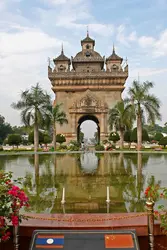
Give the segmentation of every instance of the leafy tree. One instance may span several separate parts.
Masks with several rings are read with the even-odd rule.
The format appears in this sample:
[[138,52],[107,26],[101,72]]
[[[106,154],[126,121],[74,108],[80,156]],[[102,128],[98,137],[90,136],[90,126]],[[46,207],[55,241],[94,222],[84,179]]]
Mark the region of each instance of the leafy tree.
[[109,138],[109,140],[114,142],[114,143],[120,140],[120,137],[118,133],[116,132],[111,132]]
[[159,142],[163,137],[163,134],[159,132],[158,131],[155,135],[154,140]]
[[51,100],[49,95],[42,89],[38,83],[37,83],[35,87],[33,85],[30,90],[23,91],[21,94],[21,99],[16,103],[12,103],[12,107],[15,109],[21,110],[21,121],[27,126],[33,126],[34,130],[34,149],[35,153],[38,149],[39,145],[39,127],[43,125],[48,118],[49,120],[50,115],[50,111],[49,108],[51,105]]
[[164,147],[165,148],[167,144],[167,136],[160,139],[162,140],[159,141],[159,145],[163,145]]
[[2,144],[5,139],[8,135],[9,134],[13,133],[13,131],[11,125],[9,123],[5,123],[5,119],[4,117],[0,115],[0,145]]
[[64,142],[66,142],[66,139],[64,135],[62,134],[57,134],[56,137],[56,141],[61,144]]
[[61,126],[68,123],[68,121],[66,117],[66,113],[65,112],[61,110],[61,106],[63,105],[61,102],[60,104],[56,104],[53,108],[52,104],[49,109],[50,109],[51,115],[48,120],[47,122],[49,127],[49,125],[52,125],[53,127],[53,140],[54,150],[56,150],[56,137],[57,139],[56,132],[56,124],[59,124]]
[[159,109],[160,109],[160,102],[158,98],[152,94],[149,93],[149,89],[153,88],[153,83],[148,81],[141,83],[140,84],[137,80],[133,81],[132,86],[129,90],[129,97],[125,100],[126,104],[127,102],[131,108],[133,108],[136,115],[137,125],[137,149],[140,150],[142,146],[142,123],[147,117],[147,122],[150,123],[154,124],[156,119],[160,120],[161,117]]
[[162,130],[163,133],[167,133],[167,121],[164,125],[164,126]]
[[52,138],[49,136],[50,135],[45,133],[43,137],[43,142],[47,148],[47,144],[52,142]]
[[13,133],[23,135],[27,135],[32,131],[33,127],[21,126],[14,126],[12,127]]
[[147,130],[150,135],[150,133],[153,134],[154,133],[155,134],[157,132],[162,132],[163,128],[163,127],[157,124],[153,124],[149,125],[145,124],[143,127]]
[[131,141],[131,137],[132,131],[131,130],[127,130],[126,132],[125,130],[124,137],[124,141],[128,143],[129,143],[129,147],[130,149]]
[[13,146],[16,145],[18,147],[19,144],[21,143],[22,139],[20,135],[18,134],[10,134],[8,137],[8,144]]
[[[132,142],[137,142],[137,128],[134,128],[131,134],[131,139],[130,137],[131,142],[134,141]],[[142,142],[146,141],[150,141],[147,131],[148,130],[142,129]]]
[[115,127],[118,132],[119,130],[120,134],[120,147],[122,150],[123,146],[124,138],[124,133],[127,128],[129,129],[132,127],[133,121],[135,117],[134,118],[134,114],[132,108],[130,113],[130,109],[129,105],[125,105],[123,101],[120,102],[118,102],[113,108],[109,110],[109,117],[108,121],[110,129],[111,130],[115,129],[113,128]]
[[[34,131],[33,131],[29,134],[28,139],[28,141],[33,144],[34,144]],[[44,141],[44,135],[40,130],[38,135],[39,137],[38,136],[39,139],[39,144],[43,143]]]

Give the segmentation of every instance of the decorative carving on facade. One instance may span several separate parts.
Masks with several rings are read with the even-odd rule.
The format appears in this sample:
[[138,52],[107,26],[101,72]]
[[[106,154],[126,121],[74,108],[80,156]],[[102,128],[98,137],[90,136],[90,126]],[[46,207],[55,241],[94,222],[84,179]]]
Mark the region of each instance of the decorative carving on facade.
[[89,90],[87,90],[79,99],[75,100],[75,101],[72,106],[69,110],[70,113],[107,113],[108,111],[108,109],[107,104],[106,104],[101,100],[94,94]]

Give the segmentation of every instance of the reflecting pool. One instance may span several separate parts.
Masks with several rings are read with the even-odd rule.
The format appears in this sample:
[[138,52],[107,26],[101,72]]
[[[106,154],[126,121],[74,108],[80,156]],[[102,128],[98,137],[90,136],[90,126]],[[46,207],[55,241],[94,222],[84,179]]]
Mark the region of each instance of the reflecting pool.
[[[80,154],[70,154],[18,155],[12,155],[0,156],[0,170],[12,171],[14,178],[23,177],[23,185],[30,200],[31,208],[26,212],[47,213],[104,213],[108,212],[112,213],[127,212],[140,212],[144,211],[145,202],[144,191],[146,187],[152,183],[159,183],[163,186],[167,187],[167,154],[159,153],[107,153],[101,154],[89,152]],[[63,189],[65,187],[65,205],[61,204]],[[110,204],[107,206],[106,200],[107,198],[107,187],[109,187],[109,194]]]

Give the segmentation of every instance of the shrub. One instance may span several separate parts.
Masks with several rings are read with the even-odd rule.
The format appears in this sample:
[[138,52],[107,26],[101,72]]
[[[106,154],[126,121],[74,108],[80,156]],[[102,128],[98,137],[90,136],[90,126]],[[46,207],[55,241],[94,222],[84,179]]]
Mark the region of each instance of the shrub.
[[109,138],[109,140],[114,142],[114,143],[120,140],[120,137],[118,133],[116,132],[111,132]]
[[167,137],[165,137],[161,138],[161,140],[159,141],[159,145],[165,146],[163,147],[165,148],[167,144]]
[[56,137],[56,142],[60,143],[61,144],[64,142],[66,142],[66,139],[64,135],[62,134],[57,134]]
[[81,146],[80,145],[80,143],[78,141],[72,140],[71,139],[70,144],[71,144],[77,147]]
[[106,151],[112,151],[113,149],[117,149],[116,148],[114,144],[110,145],[106,148]]
[[3,147],[0,146],[0,151],[3,151]]
[[67,148],[67,146],[65,145],[60,145],[58,149],[61,150],[66,150]]
[[103,145],[99,144],[98,143],[95,147],[95,150],[98,151],[104,151],[105,149]]
[[68,146],[68,150],[73,151],[79,151],[80,147],[79,148],[79,144],[73,145],[75,144],[71,144]]
[[17,146],[21,143],[22,139],[20,135],[18,134],[10,134],[8,137],[8,144],[13,146],[16,145]]
[[158,141],[158,142],[164,137],[162,133],[158,132],[157,132],[154,137],[153,140]]

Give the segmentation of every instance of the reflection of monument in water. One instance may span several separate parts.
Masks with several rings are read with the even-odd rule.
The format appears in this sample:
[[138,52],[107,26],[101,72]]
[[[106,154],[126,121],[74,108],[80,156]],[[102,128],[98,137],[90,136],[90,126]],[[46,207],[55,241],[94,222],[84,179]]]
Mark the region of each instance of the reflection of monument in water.
[[80,158],[81,167],[83,171],[83,172],[88,173],[90,173],[96,171],[98,167],[98,157],[92,152],[93,153],[88,152],[83,154],[82,154]]
[[[149,155],[140,153],[136,154],[126,154],[120,153],[102,154],[86,153],[84,154],[57,154],[48,156],[44,155],[35,155],[29,159],[31,159],[30,163],[34,166],[35,174],[33,178],[33,173],[26,174],[26,180],[24,184],[27,185],[28,195],[30,197],[31,203],[32,211],[37,212],[46,212],[55,213],[62,212],[71,213],[104,212],[133,212],[137,211],[140,212],[144,210],[143,196],[145,180],[142,169],[148,161]],[[111,201],[110,205],[110,209],[107,209],[106,199]],[[64,207],[62,209],[62,200],[65,201]],[[64,189],[64,197],[62,198]]]
[[107,155],[109,154],[97,155],[94,153],[87,153],[83,154],[71,155],[67,154],[63,157],[59,157],[55,159],[56,172],[56,178],[60,185],[58,192],[57,200],[54,208],[56,212],[62,212],[61,202],[62,196],[62,191],[64,186],[66,191],[65,194],[65,209],[67,213],[84,212],[106,212],[107,208],[106,200],[107,196],[107,186],[109,186],[112,204],[110,211],[114,212],[118,211],[118,206],[120,212],[126,212],[125,205],[123,201],[122,192],[119,188],[112,184],[111,180],[111,176],[118,166],[120,159],[119,154],[114,154],[111,156]]

